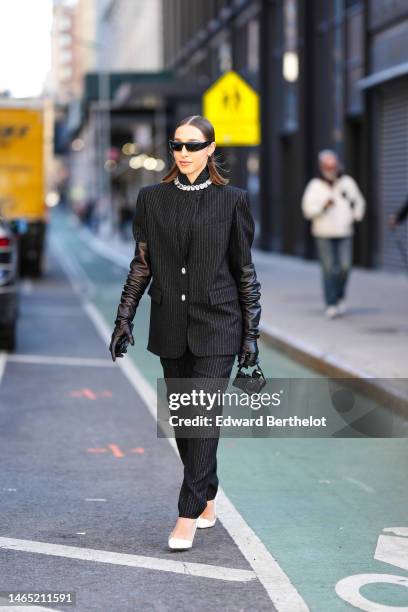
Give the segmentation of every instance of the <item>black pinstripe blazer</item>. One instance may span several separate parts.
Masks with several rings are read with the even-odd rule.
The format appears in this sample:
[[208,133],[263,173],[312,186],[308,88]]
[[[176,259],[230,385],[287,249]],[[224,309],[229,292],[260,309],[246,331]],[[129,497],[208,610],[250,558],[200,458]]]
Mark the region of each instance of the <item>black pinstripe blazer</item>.
[[[193,353],[199,356],[222,354],[235,354],[240,352],[243,334],[243,319],[237,283],[241,267],[252,262],[251,250],[254,234],[254,221],[250,210],[249,195],[247,191],[230,185],[209,185],[206,189],[187,191],[181,190],[172,182],[145,186],[139,192],[133,224],[133,232],[136,242],[136,256],[138,241],[147,243],[148,265],[145,269],[143,291],[152,279],[148,292],[151,302],[148,350],[160,356],[174,358],[181,356],[188,345]],[[210,176],[207,166],[192,184],[202,183]],[[179,180],[190,186],[189,178],[179,172]],[[131,263],[131,268],[140,264],[140,258],[136,257]]]

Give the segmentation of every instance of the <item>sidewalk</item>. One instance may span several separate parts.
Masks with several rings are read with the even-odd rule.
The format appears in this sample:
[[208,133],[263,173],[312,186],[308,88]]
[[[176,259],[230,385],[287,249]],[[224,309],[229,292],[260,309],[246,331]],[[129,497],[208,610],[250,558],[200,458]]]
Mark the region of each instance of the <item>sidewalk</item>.
[[306,261],[293,257],[254,251],[254,258],[262,287],[263,323],[265,332],[300,349],[306,349],[310,354],[358,376],[382,378],[408,378],[407,350],[408,332],[407,310],[408,306],[408,275],[388,273],[382,271],[354,268],[349,279],[347,295],[348,312],[345,316],[329,320],[323,314],[324,307],[321,283],[321,272],[318,262]]
[[[352,270],[348,287],[348,310],[345,316],[330,320],[325,319],[321,282],[321,270],[318,262],[301,260],[297,257],[268,253],[253,248],[253,255],[258,277],[262,285],[262,307],[261,328],[262,338],[295,359],[325,375],[373,379],[371,384],[378,384],[384,388],[391,388],[399,395],[406,396],[408,379],[408,322],[407,318],[408,296],[408,275],[356,268]],[[81,231],[97,251],[127,268],[134,253],[134,242],[110,241],[109,245],[82,227]]]

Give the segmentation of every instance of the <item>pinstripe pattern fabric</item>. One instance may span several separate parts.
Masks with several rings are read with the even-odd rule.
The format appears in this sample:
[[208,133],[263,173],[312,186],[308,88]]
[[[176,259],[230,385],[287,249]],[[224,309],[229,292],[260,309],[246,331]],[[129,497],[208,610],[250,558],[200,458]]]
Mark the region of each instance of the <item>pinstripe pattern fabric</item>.
[[[180,457],[184,466],[184,476],[179,495],[178,505],[179,517],[196,518],[205,510],[207,500],[213,500],[218,490],[217,462],[216,455],[219,441],[219,437],[205,438],[195,438],[177,437],[177,429],[175,435]],[[219,390],[223,393],[227,388],[236,354],[198,357],[187,348],[184,354],[178,358],[160,358],[166,382],[168,396],[172,391],[172,381],[181,378],[215,379],[217,383],[216,389],[212,389],[210,384],[204,389],[209,392]],[[190,389],[195,387],[193,379]]]
[[[173,182],[150,185],[142,188],[139,193],[133,225],[135,241],[147,241],[152,279],[148,292],[151,298],[151,307],[148,346],[149,351],[162,357],[175,358],[182,356],[188,346],[196,356],[238,354],[241,348],[243,333],[243,319],[237,284],[241,267],[251,263],[251,250],[254,234],[254,221],[250,210],[249,195],[247,191],[230,185],[211,185],[205,189],[194,191],[183,191],[176,187]],[[210,175],[206,166],[193,184],[203,183]],[[186,183],[188,178],[180,173],[178,178]]]
[[[172,387],[171,379],[186,378],[225,379],[225,389],[237,354],[241,350],[244,328],[244,322],[238,287],[243,267],[252,263],[251,250],[254,234],[254,225],[247,191],[228,185],[209,185],[206,189],[186,191],[180,189],[172,183],[160,183],[142,188],[139,193],[133,225],[134,239],[147,244],[152,281],[148,291],[151,303],[148,350],[160,356],[168,391]],[[176,430],[176,441],[184,468],[184,477],[179,496],[179,516],[197,518],[205,508],[207,499],[214,499],[218,486],[216,451],[219,438],[178,438]],[[205,183],[210,174],[207,166],[196,179],[193,184]],[[179,172],[179,180],[189,186],[189,179]]]

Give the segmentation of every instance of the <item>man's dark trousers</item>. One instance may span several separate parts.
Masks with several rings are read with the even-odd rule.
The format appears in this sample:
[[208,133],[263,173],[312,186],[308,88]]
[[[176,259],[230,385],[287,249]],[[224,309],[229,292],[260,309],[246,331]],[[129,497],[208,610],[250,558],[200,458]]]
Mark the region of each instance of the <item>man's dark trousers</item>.
[[[179,496],[178,507],[180,517],[197,518],[206,509],[207,501],[214,499],[218,488],[217,465],[216,454],[220,437],[178,437],[176,429],[175,435],[180,457],[184,466],[184,477]],[[166,379],[189,378],[209,378],[224,379],[223,384],[216,387],[222,392],[226,390],[236,356],[236,354],[227,355],[197,356],[193,354],[187,344],[187,349],[181,357],[175,358],[160,358],[167,387],[168,394],[172,383]],[[211,392],[216,392],[215,387]]]

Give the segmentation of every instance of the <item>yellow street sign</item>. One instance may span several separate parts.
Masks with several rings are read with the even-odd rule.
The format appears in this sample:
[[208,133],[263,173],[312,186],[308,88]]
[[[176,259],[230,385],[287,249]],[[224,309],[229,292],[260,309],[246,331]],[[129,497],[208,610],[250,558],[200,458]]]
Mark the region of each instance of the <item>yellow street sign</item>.
[[252,146],[260,144],[259,94],[236,72],[231,70],[222,75],[203,95],[203,115],[214,125],[217,143],[221,146]]

